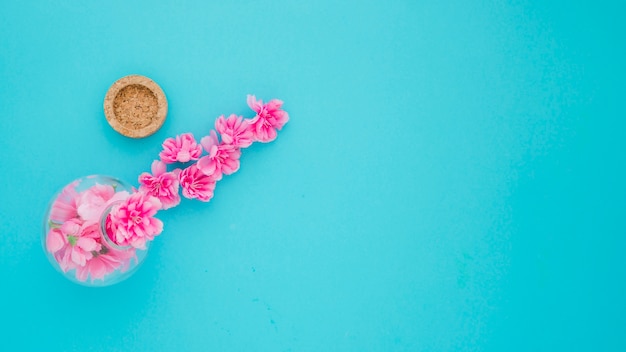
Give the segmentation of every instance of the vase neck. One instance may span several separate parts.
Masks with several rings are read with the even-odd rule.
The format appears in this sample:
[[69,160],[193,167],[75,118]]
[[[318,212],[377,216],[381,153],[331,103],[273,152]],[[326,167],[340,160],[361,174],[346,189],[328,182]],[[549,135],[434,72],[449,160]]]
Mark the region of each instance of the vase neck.
[[103,212],[100,219],[100,234],[102,239],[102,243],[111,249],[121,251],[125,251],[132,248],[132,246],[123,246],[116,243],[110,225],[110,212],[118,206],[123,202],[122,200],[113,202],[106,207]]

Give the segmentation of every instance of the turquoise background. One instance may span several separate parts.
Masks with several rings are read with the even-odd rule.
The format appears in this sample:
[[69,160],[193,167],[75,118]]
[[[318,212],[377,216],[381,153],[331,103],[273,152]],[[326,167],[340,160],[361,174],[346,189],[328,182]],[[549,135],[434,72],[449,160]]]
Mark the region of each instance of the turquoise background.
[[[625,113],[626,45],[623,2],[573,1],[238,1],[154,2],[4,1],[0,9],[0,142],[3,171],[0,175],[0,345],[9,351],[626,351],[626,250]],[[148,170],[164,139],[184,132],[205,135],[219,114],[251,114],[244,101],[250,92],[263,99],[280,98],[292,118],[274,143],[245,149],[240,172],[218,183],[214,199],[208,204],[188,200],[161,215],[166,230],[155,241],[146,262],[131,279],[110,288],[92,289],[73,284],[54,271],[43,254],[40,241],[43,212],[53,194],[75,178],[91,174],[110,174],[136,184],[137,175]],[[169,100],[168,120],[153,137],[133,141],[115,133],[105,121],[102,106],[105,93],[114,80],[131,73],[147,75],[161,85]]]

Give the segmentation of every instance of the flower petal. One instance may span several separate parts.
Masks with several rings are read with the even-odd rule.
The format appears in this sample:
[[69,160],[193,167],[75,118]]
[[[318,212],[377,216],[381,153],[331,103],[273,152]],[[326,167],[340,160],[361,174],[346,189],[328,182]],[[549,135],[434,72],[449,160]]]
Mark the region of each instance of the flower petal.
[[98,245],[98,244],[93,238],[85,237],[81,237],[77,240],[76,245],[85,251],[93,251],[97,249]]
[[151,171],[153,176],[155,177],[159,176],[164,173],[167,172],[167,165],[163,162],[159,160],[154,160],[151,166]]
[[58,251],[65,246],[64,236],[61,234],[60,230],[56,229],[51,229],[53,230],[50,230],[46,238],[46,246],[48,251],[52,253],[54,253]]

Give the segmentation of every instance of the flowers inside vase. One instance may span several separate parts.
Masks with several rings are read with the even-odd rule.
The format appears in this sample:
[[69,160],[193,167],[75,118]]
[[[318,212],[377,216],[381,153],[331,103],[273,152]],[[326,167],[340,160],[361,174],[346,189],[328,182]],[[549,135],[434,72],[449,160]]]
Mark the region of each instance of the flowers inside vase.
[[175,207],[181,203],[181,197],[207,202],[212,199],[217,182],[240,169],[241,150],[248,147],[254,142],[272,142],[280,129],[288,122],[289,116],[282,108],[282,101],[275,99],[266,103],[248,95],[248,104],[256,114],[252,119],[234,115],[218,117],[212,130],[198,142],[191,133],[184,133],[164,141],[158,159],[153,161],[150,172],[145,172],[138,176],[139,187],[135,188],[118,179],[105,176],[90,176],[76,180],[65,187],[54,197],[46,213],[42,241],[50,262],[70,280],[87,286],[105,286],[119,282],[130,276],[144,260],[151,241],[163,232],[163,223],[156,217],[158,212]]

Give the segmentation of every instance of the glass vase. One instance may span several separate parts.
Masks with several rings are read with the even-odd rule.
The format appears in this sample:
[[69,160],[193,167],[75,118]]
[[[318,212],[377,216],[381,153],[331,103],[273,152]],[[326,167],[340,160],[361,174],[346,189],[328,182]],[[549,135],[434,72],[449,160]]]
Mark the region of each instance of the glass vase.
[[148,243],[145,250],[137,249],[133,247],[117,245],[110,235],[107,218],[112,207],[120,203],[134,191],[133,187],[123,181],[109,176],[95,175],[77,179],[66,186],[52,198],[44,217],[42,240],[43,249],[53,267],[69,280],[82,285],[95,287],[111,285],[122,281],[131,276],[145,259],[148,251]]

